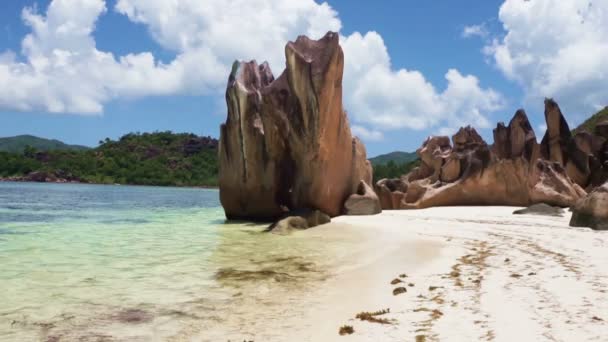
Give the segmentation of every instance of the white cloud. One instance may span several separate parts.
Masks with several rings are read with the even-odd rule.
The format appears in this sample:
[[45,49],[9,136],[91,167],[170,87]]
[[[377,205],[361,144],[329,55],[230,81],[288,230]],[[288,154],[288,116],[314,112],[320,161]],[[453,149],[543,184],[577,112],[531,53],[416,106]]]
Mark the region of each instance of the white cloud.
[[542,123],[537,126],[538,130],[537,134],[536,132],[537,138],[538,139],[542,139],[547,129],[547,127],[546,123]]
[[608,104],[608,46],[608,1],[572,0],[535,0],[531,1],[507,0],[500,7],[499,18],[506,33],[503,38],[495,40],[484,49],[485,53],[493,59],[497,67],[509,78],[518,82],[525,90],[527,104],[542,104],[543,97],[554,97],[560,104],[565,113],[586,116],[595,110]]
[[489,128],[489,122],[484,114],[501,109],[504,103],[502,96],[494,90],[481,88],[478,79],[471,75],[463,75],[457,70],[451,69],[446,72],[447,87],[441,92],[437,91],[433,85],[419,71],[402,69],[392,70],[388,53],[381,36],[375,32],[369,32],[362,36],[359,32],[341,39],[345,55],[345,69],[344,82],[346,107],[350,108],[355,122],[385,130],[405,128],[420,130],[444,125],[454,129],[465,124],[473,124],[481,128]]
[[[228,66],[236,59],[246,59],[267,60],[275,72],[280,72],[284,67],[284,45],[288,40],[292,40],[299,35],[305,34],[316,39],[322,37],[328,30],[337,31],[341,30],[341,23],[335,11],[326,3],[318,4],[312,0],[285,1],[281,0],[234,0],[226,1],[204,0],[183,0],[177,1],[155,0],[118,0],[115,7],[116,11],[125,15],[134,22],[145,24],[156,41],[164,47],[174,51],[188,53],[202,49],[209,50],[217,60]],[[220,78],[225,81],[227,73]]]
[[485,24],[479,24],[477,25],[465,26],[461,34],[463,38],[468,38],[476,36],[478,37],[485,38],[489,35],[489,32],[486,27]]
[[384,139],[384,135],[381,131],[373,130],[368,129],[362,126],[356,125],[352,125],[351,128],[352,133],[362,139],[366,141],[380,141]]
[[[326,3],[317,3],[312,0],[285,1],[281,0],[231,0],[221,1],[183,0],[177,1],[155,0],[118,0],[114,9],[107,9],[105,0],[53,0],[43,15],[28,7],[23,12],[23,21],[32,31],[23,39],[21,55],[8,52],[0,54],[0,109],[33,110],[69,113],[102,113],[104,104],[114,99],[145,96],[181,94],[221,95],[232,63],[236,59],[268,60],[277,75],[284,67],[284,43],[302,33],[317,39],[329,30],[340,31],[341,22],[336,12]],[[382,139],[381,130],[405,128],[416,129],[455,127],[466,123],[487,126],[485,114],[500,109],[503,97],[491,89],[481,87],[477,78],[450,68],[445,74],[447,86],[440,92],[418,70],[392,69],[390,58],[382,37],[374,31],[363,35],[357,32],[340,38],[345,54],[344,100],[358,132],[366,140]],[[144,25],[158,44],[175,53],[176,58],[165,65],[148,52],[118,56],[98,50],[92,34],[98,18],[109,10],[113,10],[128,17],[132,22]]]
[[178,1],[118,0],[116,10],[136,22],[145,24],[160,45],[175,52],[177,57],[168,64],[161,63],[149,52],[116,57],[111,53],[98,50],[92,35],[97,19],[107,11],[105,0],[53,0],[44,14],[37,13],[35,7],[23,9],[22,19],[31,31],[22,41],[22,61],[9,51],[0,54],[0,108],[25,111],[41,110],[51,112],[86,114],[100,114],[103,110],[103,105],[112,99],[139,96],[182,94],[220,94],[225,84],[232,62],[237,59],[268,57],[275,69],[283,69],[283,48],[286,41],[302,33],[318,38],[327,31],[340,29],[340,22],[335,13],[327,4],[317,4],[312,0],[288,2],[278,0],[270,1],[209,1],[187,0]]

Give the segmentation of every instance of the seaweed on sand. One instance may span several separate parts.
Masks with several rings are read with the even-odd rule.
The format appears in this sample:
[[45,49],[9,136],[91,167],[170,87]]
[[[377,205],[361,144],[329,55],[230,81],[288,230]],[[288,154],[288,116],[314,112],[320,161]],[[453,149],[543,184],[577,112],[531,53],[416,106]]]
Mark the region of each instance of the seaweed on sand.
[[392,324],[392,321],[388,319],[384,318],[380,318],[376,317],[379,316],[390,313],[390,309],[386,309],[382,310],[373,312],[361,312],[356,315],[356,318],[365,321],[382,324]]
[[339,328],[339,335],[349,335],[354,333],[354,329],[353,327],[348,325],[345,325]]

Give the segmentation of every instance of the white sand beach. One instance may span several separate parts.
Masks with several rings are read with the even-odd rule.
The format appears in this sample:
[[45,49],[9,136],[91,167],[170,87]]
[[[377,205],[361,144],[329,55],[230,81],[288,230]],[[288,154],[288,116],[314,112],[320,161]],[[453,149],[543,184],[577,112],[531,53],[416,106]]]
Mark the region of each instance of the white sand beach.
[[[603,341],[608,334],[608,233],[568,227],[569,211],[562,217],[513,215],[514,207],[445,207],[420,210],[384,211],[380,216],[338,217],[330,224],[294,234],[303,237],[331,238],[334,234],[356,236],[352,249],[343,253],[334,274],[300,299],[307,309],[296,314],[287,306],[280,317],[274,317],[249,337],[256,341],[479,341]],[[355,320],[357,312],[390,309],[390,313],[378,316],[390,320],[391,325]],[[342,324],[354,327],[354,334],[340,336],[337,331]],[[402,286],[408,290],[405,294],[393,295],[393,289]],[[400,279],[402,283],[390,285],[394,278]],[[260,318],[264,319],[264,308],[259,307]],[[208,331],[197,337],[209,338]]]

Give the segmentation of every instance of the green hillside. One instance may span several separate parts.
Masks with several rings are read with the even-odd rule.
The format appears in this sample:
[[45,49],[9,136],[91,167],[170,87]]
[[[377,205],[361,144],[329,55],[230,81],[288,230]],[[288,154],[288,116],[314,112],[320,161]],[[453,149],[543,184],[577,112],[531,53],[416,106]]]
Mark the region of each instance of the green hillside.
[[39,151],[60,150],[87,150],[89,147],[77,145],[69,145],[57,140],[51,139],[46,139],[30,135],[19,135],[19,136],[0,138],[0,151],[6,152],[21,153],[25,150],[26,146],[30,146]]
[[29,147],[21,153],[0,152],[0,177],[22,180],[39,180],[44,178],[96,183],[152,185],[199,186],[216,186],[218,171],[217,150],[217,140],[209,137],[200,137],[193,134],[175,134],[171,132],[140,133],[129,133],[116,141],[108,139],[101,141],[99,147],[87,150],[58,150],[42,151]]
[[605,107],[605,108],[596,113],[586,120],[572,131],[575,133],[581,130],[585,130],[590,133],[594,133],[595,129],[595,126],[599,123],[603,121],[608,121],[608,107]]
[[390,161],[399,164],[411,162],[418,158],[415,152],[408,152],[397,151],[389,153],[380,155],[369,159],[373,166],[382,164],[386,164]]

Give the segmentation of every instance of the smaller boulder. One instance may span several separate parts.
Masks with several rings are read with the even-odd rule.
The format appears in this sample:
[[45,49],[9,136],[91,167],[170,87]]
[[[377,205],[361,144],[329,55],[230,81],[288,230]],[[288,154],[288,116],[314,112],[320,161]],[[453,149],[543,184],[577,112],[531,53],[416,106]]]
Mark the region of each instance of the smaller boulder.
[[344,205],[345,213],[347,215],[373,215],[381,212],[380,200],[374,191],[365,181],[361,180],[358,186],[356,193],[351,195],[346,201]]
[[331,221],[330,216],[319,210],[299,209],[288,213],[281,219],[269,226],[267,231],[280,235],[287,235],[296,230],[301,230],[310,228],[327,223]]
[[513,214],[523,214],[534,215],[555,216],[561,216],[564,214],[564,210],[560,207],[556,207],[543,203],[537,203],[539,204],[534,204],[526,208],[514,211]]
[[570,223],[570,226],[577,227],[588,227],[597,230],[608,230],[608,182],[602,185],[591,192],[577,203],[572,210],[572,215]]

